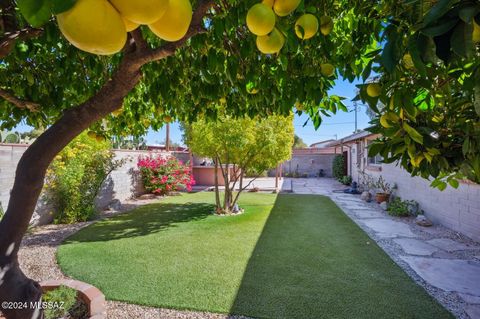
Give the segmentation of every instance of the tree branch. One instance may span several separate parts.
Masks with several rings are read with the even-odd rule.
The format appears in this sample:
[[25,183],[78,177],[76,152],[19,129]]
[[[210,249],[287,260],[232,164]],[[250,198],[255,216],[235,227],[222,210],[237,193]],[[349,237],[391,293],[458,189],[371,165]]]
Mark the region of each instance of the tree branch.
[[23,29],[9,32],[5,32],[4,36],[0,40],[0,59],[4,58],[9,55],[13,48],[17,40],[25,40],[36,37],[43,33],[43,30],[29,27]]
[[39,110],[40,106],[39,104],[30,101],[26,101],[18,98],[9,92],[5,90],[0,88],[0,97],[13,104],[17,107],[21,109],[27,109],[31,111],[31,112],[35,112]]
[[140,28],[138,28],[134,30],[130,32],[130,33],[132,37],[133,38],[138,50],[140,51],[144,51],[148,48],[148,44],[145,39],[144,39],[141,31]]

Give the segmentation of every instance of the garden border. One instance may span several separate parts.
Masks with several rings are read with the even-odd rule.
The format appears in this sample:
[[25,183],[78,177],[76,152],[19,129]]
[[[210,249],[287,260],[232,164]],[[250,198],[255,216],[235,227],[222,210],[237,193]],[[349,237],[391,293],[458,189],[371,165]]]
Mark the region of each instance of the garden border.
[[107,318],[106,313],[106,306],[105,297],[101,291],[97,288],[89,284],[80,281],[69,279],[64,279],[62,280],[47,280],[40,283],[43,291],[44,292],[50,291],[63,285],[73,289],[77,290],[79,296],[86,304],[88,306],[90,319],[103,319]]

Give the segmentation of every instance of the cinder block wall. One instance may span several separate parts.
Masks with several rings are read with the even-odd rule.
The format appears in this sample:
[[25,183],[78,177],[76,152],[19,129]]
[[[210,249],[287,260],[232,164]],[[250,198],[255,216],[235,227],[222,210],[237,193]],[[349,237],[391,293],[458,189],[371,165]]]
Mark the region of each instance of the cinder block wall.
[[[388,183],[397,185],[397,189],[393,192],[405,200],[415,200],[420,204],[420,208],[424,210],[426,216],[436,223],[441,224],[453,230],[463,234],[475,240],[480,241],[480,185],[466,182],[461,182],[458,190],[450,187],[443,191],[430,187],[430,182],[420,177],[413,177],[407,172],[400,167],[393,164],[382,164],[379,166],[365,169],[366,173],[377,178],[382,175]],[[366,153],[356,149],[355,144],[352,148],[353,168],[352,175],[355,180],[359,181],[358,167],[363,167],[366,162]],[[359,151],[364,155],[359,157],[365,162],[358,165],[355,154]]]
[[[140,151],[124,150],[115,150],[115,158],[125,160],[124,164],[113,172],[108,176],[96,201],[97,207],[102,208],[106,207],[115,199],[122,201],[126,200],[144,193],[144,189],[137,168],[137,163],[139,156],[147,156],[151,154],[159,155],[165,157],[171,155],[180,159],[186,163],[189,161],[189,154],[184,152],[178,153]],[[28,146],[17,144],[0,144],[0,201],[4,210],[7,208],[8,203],[15,176],[15,172],[18,162]],[[53,218],[50,214],[51,208],[46,206],[44,202],[39,201],[34,216],[35,223],[42,224],[50,222]]]
[[337,155],[331,154],[302,154],[296,155],[296,154],[292,156],[292,159],[283,163],[283,169],[284,173],[293,173],[298,169],[298,173],[302,174],[306,174],[310,177],[317,177],[319,173],[320,169],[323,169],[325,177],[332,177],[332,168],[333,158]]

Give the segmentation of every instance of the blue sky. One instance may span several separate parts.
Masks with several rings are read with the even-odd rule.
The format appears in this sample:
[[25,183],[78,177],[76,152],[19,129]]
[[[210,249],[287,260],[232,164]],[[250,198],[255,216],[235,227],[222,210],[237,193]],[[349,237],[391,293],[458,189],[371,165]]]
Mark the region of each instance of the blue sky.
[[[342,138],[354,132],[355,125],[354,121],[355,117],[353,110],[353,104],[351,100],[355,95],[356,88],[355,83],[350,83],[347,81],[337,80],[335,86],[329,93],[338,95],[346,98],[345,103],[351,112],[340,112],[329,118],[324,116],[324,121],[319,129],[315,130],[311,121],[305,126],[303,126],[308,117],[305,113],[301,116],[295,115],[294,123],[295,133],[299,136],[309,145],[316,142],[328,139]],[[164,128],[157,132],[150,130],[147,135],[148,144],[158,144],[164,142],[166,133]],[[357,112],[357,123],[359,130],[368,126],[369,119],[365,112],[366,106],[360,105]],[[183,144],[181,134],[178,123],[172,123],[170,127],[170,135],[173,142]],[[21,132],[28,131],[32,129],[25,125],[21,125],[16,128]]]
[[[329,93],[348,98],[343,102],[349,107],[350,113],[340,112],[330,118],[324,117],[324,121],[319,129],[315,130],[311,121],[305,126],[303,126],[308,117],[305,113],[301,116],[295,115],[294,123],[295,133],[299,136],[309,145],[316,142],[328,139],[342,138],[353,133],[355,126],[355,116],[353,110],[354,108],[351,100],[355,95],[356,90],[355,83],[350,83],[347,81],[337,80],[335,86]],[[368,126],[369,119],[365,112],[367,107],[359,104],[357,114],[357,123],[359,130]],[[165,127],[159,132],[150,131],[146,138],[151,144],[165,141]],[[177,123],[171,124],[170,132],[172,141],[182,144],[181,133]]]

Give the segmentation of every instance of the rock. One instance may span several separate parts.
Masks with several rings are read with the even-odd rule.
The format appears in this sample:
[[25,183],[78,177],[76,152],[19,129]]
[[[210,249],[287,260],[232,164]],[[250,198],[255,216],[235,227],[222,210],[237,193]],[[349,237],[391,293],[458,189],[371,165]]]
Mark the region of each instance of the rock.
[[433,225],[433,223],[423,215],[418,215],[415,220],[416,224],[423,227],[429,227]]
[[387,210],[388,206],[387,202],[385,201],[381,203],[380,202],[380,207],[385,211]]
[[370,192],[366,191],[365,191],[361,194],[361,198],[363,201],[370,202],[372,199],[372,194]]
[[120,210],[122,205],[120,200],[116,199],[115,199],[111,201],[108,206],[108,209],[116,211],[118,211]]
[[149,200],[154,199],[157,197],[153,194],[144,194],[140,196],[137,198],[140,200]]

